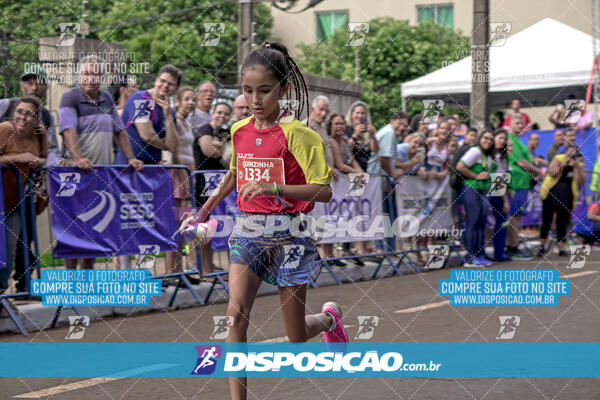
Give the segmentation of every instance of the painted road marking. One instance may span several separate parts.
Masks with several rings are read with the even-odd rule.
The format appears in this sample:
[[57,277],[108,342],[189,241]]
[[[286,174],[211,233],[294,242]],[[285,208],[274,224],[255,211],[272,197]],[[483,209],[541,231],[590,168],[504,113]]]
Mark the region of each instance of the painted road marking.
[[125,378],[139,375],[143,373],[169,368],[177,365],[175,364],[159,363],[144,367],[124,371],[113,374],[119,376],[100,377],[57,386],[15,396],[13,398],[30,399],[34,399],[43,398],[63,393],[88,387],[107,383]]
[[430,303],[425,305],[418,306],[400,310],[394,311],[394,313],[410,313],[419,312],[424,310],[431,309],[444,306],[450,304],[450,300],[445,300],[438,302],[434,303]]
[[592,271],[586,271],[560,276],[560,278],[572,278],[582,276],[590,275],[598,273],[599,272],[594,270]]

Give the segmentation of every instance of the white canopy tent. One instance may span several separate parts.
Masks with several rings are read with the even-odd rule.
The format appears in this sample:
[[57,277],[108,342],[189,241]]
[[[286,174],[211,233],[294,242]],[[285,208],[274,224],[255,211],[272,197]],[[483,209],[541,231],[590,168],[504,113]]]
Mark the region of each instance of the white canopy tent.
[[[579,98],[584,98],[593,63],[593,37],[570,26],[549,18],[546,18],[508,38],[503,46],[490,47],[489,58],[490,70],[490,108],[506,108],[513,97],[521,98],[523,107],[553,105],[559,103],[572,94]],[[444,99],[447,104],[468,104],[471,90],[471,55],[440,69],[416,79],[402,84],[403,105],[408,97],[415,100],[426,98]]]

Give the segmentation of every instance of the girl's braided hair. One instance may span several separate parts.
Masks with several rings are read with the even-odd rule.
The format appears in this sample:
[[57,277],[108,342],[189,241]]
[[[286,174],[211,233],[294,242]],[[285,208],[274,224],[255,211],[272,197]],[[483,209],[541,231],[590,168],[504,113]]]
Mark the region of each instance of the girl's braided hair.
[[[247,69],[257,65],[262,66],[274,76],[282,86],[289,82],[291,86],[286,95],[286,100],[297,100],[298,106],[295,112],[295,117],[299,119],[304,111],[308,114],[310,108],[309,103],[308,88],[299,67],[289,54],[287,49],[283,44],[276,42],[264,42],[261,47],[251,52],[244,60],[241,67],[242,76]],[[293,88],[294,98],[292,99],[291,91]]]

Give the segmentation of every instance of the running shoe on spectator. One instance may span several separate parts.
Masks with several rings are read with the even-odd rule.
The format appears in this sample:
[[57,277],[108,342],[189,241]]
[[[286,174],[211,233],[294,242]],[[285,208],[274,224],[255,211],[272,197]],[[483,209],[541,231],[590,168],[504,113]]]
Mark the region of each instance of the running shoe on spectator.
[[531,255],[527,255],[523,253],[520,249],[515,250],[517,251],[508,251],[507,254],[512,260],[522,261],[526,261],[534,259]]

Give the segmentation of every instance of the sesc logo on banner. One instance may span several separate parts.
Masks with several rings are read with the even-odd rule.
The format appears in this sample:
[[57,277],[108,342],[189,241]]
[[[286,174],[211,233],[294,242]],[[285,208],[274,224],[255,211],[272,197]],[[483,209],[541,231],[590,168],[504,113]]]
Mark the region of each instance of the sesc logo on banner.
[[104,211],[100,220],[91,228],[99,233],[104,232],[114,217],[117,209],[115,198],[110,192],[94,190],[94,192],[98,194],[100,198],[100,200],[98,204],[89,210],[77,216],[83,223],[93,219]]
[[195,346],[198,357],[196,365],[191,375],[208,375],[213,374],[215,370],[217,365],[217,361],[221,359],[222,353],[222,347],[217,345],[213,346],[201,345],[203,346]]
[[60,197],[69,197],[73,196],[81,179],[81,174],[73,172],[67,173],[58,173],[60,180],[60,185],[58,190],[55,196]]

